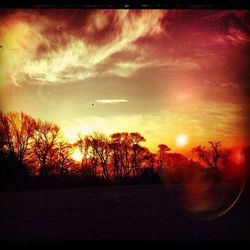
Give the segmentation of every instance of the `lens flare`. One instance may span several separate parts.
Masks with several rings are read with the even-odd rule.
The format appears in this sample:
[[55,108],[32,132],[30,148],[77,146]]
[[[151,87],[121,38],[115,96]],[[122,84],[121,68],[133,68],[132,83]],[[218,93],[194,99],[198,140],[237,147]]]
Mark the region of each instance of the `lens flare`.
[[[236,160],[242,164],[237,165],[236,162],[233,168],[241,168],[241,171],[234,175],[235,171],[234,171],[229,168],[226,169],[225,173],[216,171],[211,174],[204,174],[198,173],[193,175],[193,176],[188,183],[184,183],[182,189],[180,193],[182,202],[182,208],[186,211],[193,217],[203,220],[213,220],[226,215],[237,203],[240,198],[245,186],[247,173],[246,174],[247,168],[245,163],[244,165],[241,157],[239,161],[237,156]],[[228,172],[231,172],[230,177]],[[234,153],[232,156],[234,157]],[[226,168],[227,166],[223,166]]]

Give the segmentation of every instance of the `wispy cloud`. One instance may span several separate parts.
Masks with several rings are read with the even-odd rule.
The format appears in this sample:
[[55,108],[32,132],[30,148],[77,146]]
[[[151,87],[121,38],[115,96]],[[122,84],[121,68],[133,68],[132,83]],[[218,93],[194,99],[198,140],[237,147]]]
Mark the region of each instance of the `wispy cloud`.
[[139,70],[139,69],[150,66],[150,65],[153,66],[153,63],[151,62],[133,62],[128,61],[124,62],[121,62],[115,63],[113,67],[105,72],[104,71],[104,75],[111,75],[121,77],[129,77]]
[[[149,11],[116,10],[110,11],[104,11],[95,12],[85,23],[80,25],[79,29],[84,31],[80,34],[76,34],[72,31],[60,32],[56,29],[52,32],[56,35],[52,36],[45,33],[50,27],[55,27],[59,25],[55,19],[42,16],[32,23],[24,13],[20,21],[20,14],[12,17],[10,29],[5,29],[2,36],[7,39],[9,33],[13,34],[12,45],[18,44],[18,59],[16,65],[12,65],[15,70],[12,70],[12,79],[15,84],[20,85],[23,83],[23,78],[30,83],[43,85],[62,84],[72,81],[78,81],[105,74],[105,72],[99,72],[100,66],[105,63],[114,54],[122,51],[133,50],[137,49],[132,43],[143,36],[155,35],[162,32],[160,22],[166,12],[161,10]],[[107,69],[107,73],[122,77],[131,75],[144,64],[133,64],[133,62],[127,62],[130,64],[126,65],[114,63]],[[16,30],[16,25],[22,25],[26,27],[27,32],[21,35],[16,32],[11,32]],[[115,31],[107,29],[110,20],[115,20],[113,22],[116,27]],[[98,43],[104,33],[109,38],[106,42]],[[32,39],[32,47],[28,45]],[[15,17],[19,19],[15,24]],[[37,32],[29,32],[34,29]],[[112,68],[116,69],[113,71],[109,70]],[[18,36],[18,40],[13,38]]]
[[124,99],[102,99],[100,100],[96,100],[97,103],[107,104],[111,104],[124,103],[128,102],[128,100]]
[[[38,11],[19,11],[9,15],[5,24],[0,30],[0,35],[5,49],[0,58],[1,69],[0,77],[4,79],[7,74],[14,84],[21,85],[26,83],[38,85],[56,85],[76,81],[84,81],[91,78],[100,77],[110,77],[114,76],[125,78],[130,77],[141,69],[153,65],[160,65],[164,64],[172,70],[201,70],[204,60],[206,71],[214,58],[207,60],[207,56],[213,51],[213,46],[228,44],[238,45],[249,43],[249,35],[244,28],[237,28],[236,24],[230,25],[226,18],[232,14],[239,22],[245,18],[245,12],[216,12],[203,19],[202,23],[197,25],[199,29],[193,30],[192,22],[196,20],[194,12],[188,15],[183,11],[174,12],[163,10],[101,10],[89,12],[59,11],[54,12],[50,10],[43,15]],[[180,14],[186,16],[182,23],[174,18]],[[225,31],[221,31],[221,25],[226,21]],[[171,25],[171,16],[176,23],[176,27]],[[125,58],[129,53],[133,54],[135,58]],[[212,29],[208,24],[216,22]],[[220,54],[215,52],[216,62]],[[185,20],[190,17],[190,21],[186,25]],[[196,53],[200,51],[202,55]],[[114,56],[120,54],[118,58]],[[182,45],[185,40],[185,46]]]

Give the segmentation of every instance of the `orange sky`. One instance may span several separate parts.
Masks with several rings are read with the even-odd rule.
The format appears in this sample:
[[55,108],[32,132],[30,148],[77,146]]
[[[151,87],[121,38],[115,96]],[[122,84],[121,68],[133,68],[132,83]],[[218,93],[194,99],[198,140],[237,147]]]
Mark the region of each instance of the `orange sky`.
[[[97,130],[108,134],[125,131],[142,133],[146,140],[145,145],[155,152],[159,143],[164,143],[176,151],[189,151],[192,146],[206,143],[210,140],[219,140],[226,147],[247,145],[250,138],[248,131],[249,63],[250,24],[247,11],[183,10],[83,10],[30,9],[32,10],[0,10],[0,35],[1,44],[0,53],[0,103],[2,111],[24,111],[36,118],[40,118],[57,123],[62,129],[67,137],[73,138],[78,131],[86,134]],[[176,147],[176,137],[182,133],[188,135],[188,142],[186,146]]]

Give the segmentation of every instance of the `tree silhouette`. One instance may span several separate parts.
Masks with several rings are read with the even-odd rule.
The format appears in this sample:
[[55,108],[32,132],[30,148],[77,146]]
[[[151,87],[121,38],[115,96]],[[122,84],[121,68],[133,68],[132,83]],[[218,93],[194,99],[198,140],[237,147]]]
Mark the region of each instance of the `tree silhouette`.
[[64,140],[59,142],[57,147],[56,150],[56,165],[57,165],[59,169],[58,173],[62,176],[68,175],[70,171],[68,170],[70,169],[73,162],[73,160],[71,156],[72,149],[72,145],[66,141]]
[[145,140],[143,136],[136,132],[132,133],[122,132],[124,133],[115,133],[111,135],[111,147],[113,154],[114,176],[123,179],[129,177],[130,175],[135,176],[139,176],[140,172],[140,168],[142,161],[145,157],[145,153],[146,149],[140,146],[140,142],[144,142]]
[[80,164],[80,171],[81,175],[86,176],[88,175],[95,176],[97,175],[97,170],[98,160],[93,151],[92,144],[91,146],[92,138],[91,136],[87,136],[83,137],[79,132],[78,137],[78,138],[75,144],[74,144],[78,149],[81,153],[82,157]]
[[16,157],[14,146],[13,138],[11,132],[10,125],[8,117],[8,115],[3,113],[4,112],[0,112],[0,123],[1,129],[1,151],[5,154],[9,156]]
[[136,175],[138,178],[140,171],[140,164],[142,160],[145,148],[144,148],[139,145],[140,143],[145,141],[144,137],[139,134],[140,133],[135,132],[134,133],[130,133],[132,148],[132,162],[131,166],[134,177]]
[[111,169],[109,164],[111,156],[111,154],[110,141],[108,137],[101,133],[96,132],[93,136],[89,136],[88,139],[91,146],[93,150],[93,154],[98,158],[99,162],[100,165],[102,169],[102,173],[103,177],[107,180],[110,180],[111,174]]
[[34,140],[33,148],[33,152],[39,165],[39,175],[42,176],[48,176],[51,171],[52,165],[52,159],[56,152],[55,147],[56,149],[57,145],[60,136],[59,131],[60,130],[58,126],[52,123],[44,122],[40,120],[38,120],[35,126],[35,131],[33,135],[33,142]]
[[129,135],[129,133],[124,132],[122,133],[115,133],[111,135],[111,148],[113,151],[113,156],[114,172],[114,176],[120,178],[120,179],[125,178],[129,176],[131,171],[130,165],[131,151],[131,139]]
[[0,153],[1,177],[5,177],[10,178],[21,178],[28,175],[27,170],[24,165],[24,158],[27,152],[30,147],[30,141],[32,134],[33,130],[34,120],[29,116],[23,113],[11,112],[5,114],[2,112],[0,112]]
[[[96,132],[91,135],[83,136],[79,133],[76,142],[71,143],[66,140],[61,133],[59,128],[56,124],[34,119],[30,116],[22,112],[12,112],[4,113],[0,111],[0,177],[3,183],[7,183],[11,178],[15,183],[16,178],[23,178],[29,169],[30,175],[46,176],[55,175],[64,180],[70,173],[70,177],[76,176],[85,180],[100,180],[105,179],[109,182],[130,181],[136,181],[149,180],[156,176],[161,177],[164,181],[186,181],[194,176],[204,176],[210,180],[210,176],[220,176],[222,165],[233,171],[230,167],[234,161],[241,162],[234,154],[233,151],[220,151],[221,143],[209,141],[209,148],[199,145],[191,150],[198,157],[199,161],[190,160],[181,154],[177,153],[170,153],[170,148],[164,144],[159,144],[157,154],[152,153],[148,148],[142,146],[141,143],[145,142],[145,138],[139,133],[135,132],[131,133],[126,132],[114,133],[109,136],[102,133]],[[73,159],[72,154],[76,148],[79,150],[82,156],[79,162]]]
[[199,159],[207,165],[207,167],[215,169],[218,169],[218,160],[222,157],[222,153],[219,151],[219,147],[221,147],[221,142],[215,142],[209,141],[210,146],[211,144],[211,149],[208,149],[204,146],[202,146],[200,145],[194,148],[193,148],[191,152],[198,156]]
[[27,150],[30,150],[32,140],[33,132],[34,134],[35,124],[36,124],[34,119],[28,115],[22,112],[20,113],[15,112],[11,112],[7,114],[10,126],[10,132],[12,136],[12,137],[15,153],[18,159],[22,164],[25,157]]
[[167,166],[167,152],[171,151],[171,150],[167,145],[163,144],[159,144],[158,147],[159,149],[157,153],[158,169],[161,170],[165,167]]

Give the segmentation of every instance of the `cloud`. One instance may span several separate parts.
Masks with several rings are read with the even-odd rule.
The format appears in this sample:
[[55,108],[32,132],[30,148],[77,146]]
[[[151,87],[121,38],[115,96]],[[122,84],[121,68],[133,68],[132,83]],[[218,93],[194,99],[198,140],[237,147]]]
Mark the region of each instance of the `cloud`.
[[[124,78],[132,77],[140,69],[157,66],[166,66],[167,71],[205,71],[212,75],[208,69],[222,62],[221,57],[224,53],[225,45],[231,45],[238,46],[250,41],[246,25],[246,13],[242,11],[190,11],[142,10],[49,10],[45,11],[39,10],[21,10],[5,16],[7,23],[1,29],[1,35],[4,45],[8,51],[1,54],[2,69],[0,73],[0,77],[9,77],[14,84],[56,85],[82,81],[97,77],[110,77],[114,76]],[[218,46],[222,46],[222,50],[218,52]],[[201,21],[197,22],[200,17]]]
[[240,29],[235,27],[230,27],[228,30],[227,34],[218,34],[214,37],[213,41],[218,44],[225,45],[231,44],[232,45],[237,46],[248,43],[250,42],[250,35],[248,35]]
[[[114,54],[122,51],[137,50],[133,44],[139,37],[155,35],[161,32],[160,20],[165,15],[166,11],[156,11],[111,10],[102,10],[91,13],[84,24],[80,23],[71,31],[68,27],[67,20],[59,23],[52,17],[40,15],[41,19],[33,22],[26,16],[29,14],[24,11],[15,15],[10,16],[11,22],[10,29],[4,29],[3,34],[4,40],[8,39],[8,34],[12,34],[12,45],[18,46],[15,57],[17,62],[9,65],[12,66],[12,81],[17,85],[25,84],[20,79],[26,78],[27,82],[40,85],[63,84],[72,81],[84,80],[105,73],[97,70]],[[144,64],[134,63],[130,61],[128,64],[114,63],[106,73],[124,77],[128,77]],[[101,38],[104,31],[108,34],[108,38],[101,45],[98,41],[100,35]],[[109,31],[110,23],[114,23],[116,30]],[[60,24],[65,32],[59,32],[56,27]],[[16,32],[19,26],[26,27],[21,29],[21,33]],[[80,32],[76,33],[76,29],[79,25]],[[34,15],[40,17],[34,10]],[[111,70],[113,65],[115,70]],[[58,14],[60,17],[60,10]]]
[[111,75],[121,77],[129,77],[131,76],[140,69],[146,67],[151,66],[149,65],[153,66],[155,64],[152,62],[135,62],[126,61],[122,62],[114,63],[114,66],[109,69],[105,72],[104,71],[104,75]]
[[[1,45],[2,47],[0,55],[0,61],[1,73],[0,71],[1,82],[10,81],[16,85],[18,85],[20,75],[23,75],[23,68],[29,60],[33,57],[36,52],[36,46],[44,39],[40,33],[40,29],[34,25],[32,26],[24,20],[22,14],[21,16],[18,11],[14,16],[14,20],[13,20],[12,16],[5,16],[4,21],[4,25],[1,25],[0,32]],[[35,20],[33,24],[36,24]],[[14,21],[17,18],[18,20]]]
[[97,103],[107,104],[111,104],[124,103],[128,102],[128,100],[124,99],[103,99],[101,100],[96,100]]

